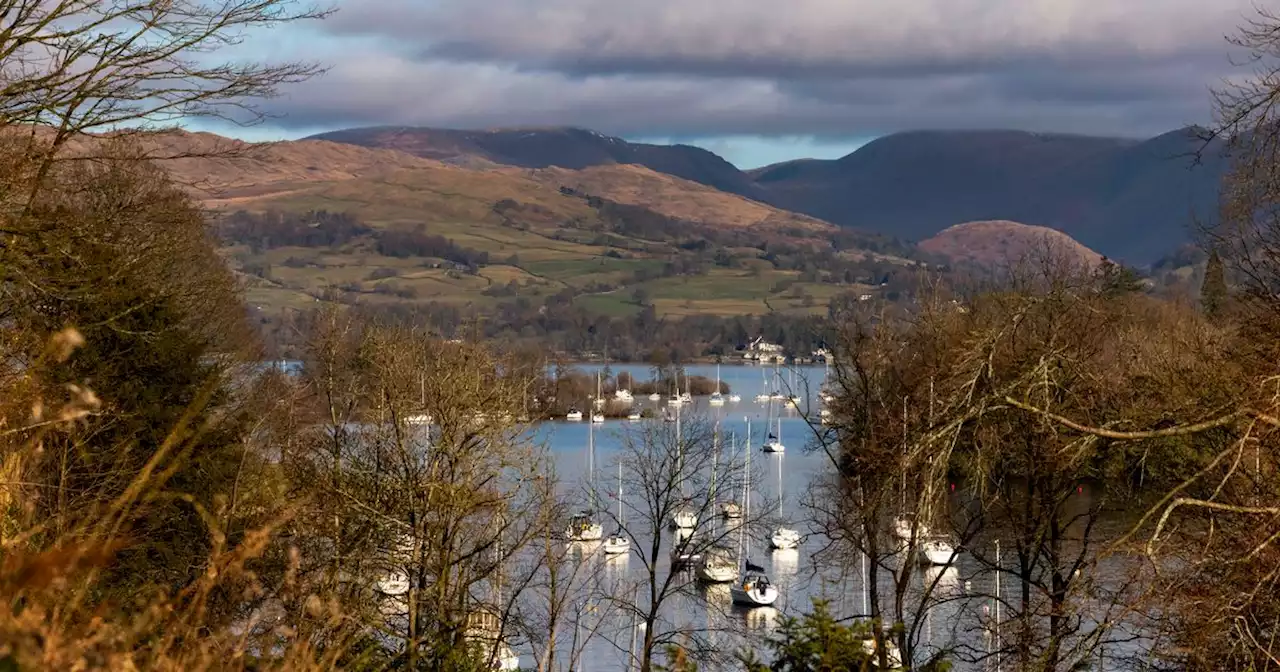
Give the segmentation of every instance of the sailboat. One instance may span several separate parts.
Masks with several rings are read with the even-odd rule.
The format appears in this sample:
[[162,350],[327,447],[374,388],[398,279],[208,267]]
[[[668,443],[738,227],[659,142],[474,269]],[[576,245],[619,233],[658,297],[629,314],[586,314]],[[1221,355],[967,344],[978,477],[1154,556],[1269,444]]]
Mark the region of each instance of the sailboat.
[[[673,514],[671,523],[673,528],[680,530],[691,530],[697,526],[697,514],[688,508],[686,504],[682,503]],[[682,499],[686,499],[683,476],[684,461],[683,456],[683,439],[681,425],[681,415],[678,407],[675,414],[678,468],[678,477],[680,481]]]
[[762,385],[760,394],[756,395],[755,400],[756,402],[763,403],[767,402],[771,400],[771,396],[768,389],[768,384],[763,366],[761,369]]
[[711,406],[722,406],[725,404],[725,400],[720,390],[721,390],[720,363],[717,363],[717,371],[715,391],[710,396],[708,403]]
[[602,372],[597,371],[597,392],[594,404],[594,409],[591,414],[591,422],[597,424],[605,422],[605,416],[603,412],[606,402],[602,393]]
[[799,408],[799,396],[795,394],[796,389],[795,370],[793,367],[789,372],[790,382],[789,386],[790,394],[787,395],[785,403],[788,407],[795,408]]
[[679,395],[680,404],[687,404],[692,403],[693,399],[691,393],[691,384],[688,376],[686,373],[685,380],[685,391]]
[[[742,518],[742,512],[741,507],[736,501],[730,500],[722,505],[722,514],[725,519],[730,520],[736,520]],[[736,434],[731,434],[731,439],[730,444],[733,448],[733,453],[731,453],[731,463],[733,458],[732,455],[736,455]],[[750,430],[749,419],[748,421],[748,438]]]
[[[781,441],[781,415],[780,411],[776,418],[776,432],[770,432],[762,448],[763,452],[770,453],[781,453],[785,452],[785,446]],[[772,414],[772,404],[769,409]]]
[[412,425],[419,426],[432,424],[433,420],[432,416],[425,411],[426,404],[425,383],[425,373],[420,375],[420,404],[424,411],[407,415],[403,421],[408,425]]
[[677,372],[672,384],[672,394],[667,403],[671,406],[681,406],[684,402],[683,395],[680,394],[679,389],[679,375]]
[[588,463],[588,469],[590,488],[590,503],[587,509],[571,518],[566,534],[570,541],[578,542],[599,541],[603,536],[603,530],[602,525],[594,520],[596,497],[594,478],[594,429],[589,426]]
[[[696,576],[700,581],[708,583],[725,583],[733,581],[738,577],[737,560],[729,549],[717,544],[710,549],[702,557],[695,572]],[[709,496],[711,501],[716,501],[716,476],[718,465],[718,445],[713,453],[712,474]],[[715,437],[719,437],[718,427]],[[716,531],[713,526],[712,536]]]
[[[762,567],[751,562],[749,558],[749,543],[745,539],[745,524],[739,527],[739,549],[742,553],[745,547],[744,574],[742,580],[734,583],[730,589],[732,600],[734,604],[750,607],[760,607],[772,605],[778,599],[778,590],[772,583]],[[749,519],[750,503],[750,460],[751,450],[746,450],[746,458],[744,492],[744,513]]]
[[[783,550],[795,549],[800,544],[800,535],[798,531],[785,525],[776,528],[771,536],[770,542],[772,549]],[[782,470],[782,465],[783,459],[781,454],[778,459],[778,484],[779,502],[781,507],[783,489]]]
[[784,395],[782,389],[780,374],[776,365],[775,367],[774,378],[775,382],[774,387],[770,395],[770,399],[775,400],[780,400],[784,399]]
[[630,551],[630,537],[625,533],[623,503],[622,463],[618,464],[618,528],[603,544],[603,552],[608,555],[620,555]]
[[583,421],[584,415],[581,411],[576,408],[571,408],[568,412],[565,417],[566,421],[574,422],[578,422]]

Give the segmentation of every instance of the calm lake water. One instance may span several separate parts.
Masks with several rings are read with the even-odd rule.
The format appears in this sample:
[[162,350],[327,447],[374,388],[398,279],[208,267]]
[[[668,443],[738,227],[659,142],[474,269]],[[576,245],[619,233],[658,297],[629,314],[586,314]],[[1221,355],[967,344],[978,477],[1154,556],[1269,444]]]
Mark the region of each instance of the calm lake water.
[[[762,635],[774,631],[780,615],[799,616],[811,610],[814,598],[828,601],[836,618],[853,619],[868,613],[862,577],[866,567],[818,566],[813,557],[828,541],[805,523],[807,513],[799,502],[818,480],[832,471],[826,454],[812,450],[816,432],[804,416],[818,417],[819,393],[826,374],[824,367],[781,367],[776,378],[774,367],[720,366],[720,377],[742,401],[712,408],[700,397],[681,414],[719,423],[725,438],[732,436],[752,449],[753,471],[763,475],[751,488],[762,498],[780,502],[780,515],[805,536],[800,548],[788,551],[769,551],[767,539],[770,530],[757,530],[748,557],[764,567],[781,593],[774,607],[749,610],[732,606],[727,585],[704,587],[695,583],[692,573],[680,573],[676,580],[688,583],[689,590],[663,607],[668,626],[706,629],[704,637],[726,656],[748,647],[763,656]],[[611,559],[585,548],[586,561],[599,563],[599,578],[584,588],[576,609],[582,613],[580,626],[564,634],[562,648],[567,649],[573,640],[588,640],[585,656],[574,670],[627,670],[633,627],[632,616],[611,609],[607,595],[647,594],[647,573],[635,547],[630,555]],[[925,653],[964,644],[979,652],[987,646],[978,614],[994,608],[994,577],[971,566],[971,560],[962,553],[950,569],[920,568],[913,583],[938,580],[935,598],[946,601],[931,608],[922,628],[920,645]],[[536,428],[536,439],[545,442],[554,457],[559,477],[570,487],[587,479],[587,444],[594,440],[598,483],[603,491],[613,473],[628,432],[643,431],[640,423],[614,419],[594,427],[588,422],[547,422]],[[787,391],[800,397],[799,408],[781,409],[781,438],[787,449],[785,454],[761,453],[767,418],[778,414],[781,402],[757,403],[754,397],[780,377]],[[626,371],[640,381],[652,379],[651,369],[643,365],[611,365],[610,373]],[[687,374],[716,378],[716,365],[685,366]],[[882,600],[893,593],[890,569],[880,571]],[[660,411],[666,404],[665,396],[660,402],[637,397],[635,406]],[[524,668],[536,664],[531,651],[526,645],[521,651]],[[576,368],[591,375],[603,367],[583,364]],[[956,669],[996,669],[987,665],[960,665]],[[675,534],[664,533],[663,548],[669,548]],[[660,577],[671,571],[668,562],[659,565]],[[753,436],[746,441],[749,422]],[[728,668],[741,666],[727,661]]]

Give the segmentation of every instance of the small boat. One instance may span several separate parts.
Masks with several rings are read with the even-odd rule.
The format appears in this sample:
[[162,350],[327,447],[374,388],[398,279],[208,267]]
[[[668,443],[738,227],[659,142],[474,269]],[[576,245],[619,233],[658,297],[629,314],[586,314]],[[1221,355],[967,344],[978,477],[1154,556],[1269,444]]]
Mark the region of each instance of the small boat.
[[685,392],[680,395],[678,399],[680,404],[687,404],[692,403],[693,399],[691,393]]
[[933,537],[923,541],[918,549],[921,562],[933,565],[947,565],[954,561],[955,549],[949,541],[940,537]]
[[640,411],[633,411],[628,414],[627,419],[630,421],[639,421],[642,419],[642,415]]
[[598,541],[603,537],[603,528],[601,524],[592,520],[590,512],[584,512],[572,517],[566,531],[566,535],[569,540],[575,542]]
[[[773,604],[777,599],[779,594],[765,573],[763,567],[754,564],[749,560],[750,544],[746,537],[745,524],[739,526],[739,552],[745,554],[743,579],[731,586],[730,590],[733,603],[741,606],[752,607],[766,607]],[[750,510],[750,459],[751,451],[747,449],[744,470],[744,511],[749,520]],[[748,446],[750,439],[750,430],[748,429]]]
[[404,422],[408,425],[429,425],[433,423],[433,418],[431,415],[422,413],[408,415],[404,418]]
[[629,403],[634,402],[634,397],[630,390],[623,389],[615,390],[615,400],[622,402]]
[[694,529],[697,525],[697,517],[696,513],[685,508],[681,508],[672,515],[671,526],[676,529]]
[[622,534],[623,533],[619,530],[605,540],[602,547],[602,551],[607,555],[619,555],[629,552],[630,548],[630,539]]
[[792,408],[798,408],[799,404],[799,397],[795,395],[789,395],[785,401],[785,405]]
[[737,564],[730,550],[725,548],[713,548],[702,557],[695,571],[696,577],[701,581],[707,583],[726,583],[734,581],[738,575]]
[[771,400],[771,396],[766,392],[762,392],[762,393],[755,396],[755,401],[758,402],[763,403],[767,402]]
[[732,394],[728,397],[729,403],[737,403],[741,402],[741,396],[737,394]]
[[745,564],[746,572],[742,580],[731,587],[731,594],[733,603],[741,606],[754,607],[771,606],[778,598],[778,591],[772,584],[762,567],[753,564],[748,560]]
[[722,516],[726,519],[740,519],[742,516],[742,511],[740,505],[736,502],[730,501],[722,505]]
[[662,396],[658,393],[654,392],[647,396],[650,401],[660,401],[661,397]]
[[769,438],[770,440],[766,442],[762,448],[763,452],[770,453],[781,453],[785,452],[785,446],[775,437],[771,434]]
[[565,416],[566,421],[575,422],[579,422],[583,420],[584,414],[579,410],[575,409],[571,409]]
[[605,415],[601,412],[593,412],[591,415],[591,422],[594,424],[600,424],[605,422]]
[[617,496],[619,509],[618,514],[619,528],[604,542],[602,551],[607,555],[614,556],[630,552],[630,538],[624,533],[624,524],[622,468],[621,462],[618,467],[619,471],[618,492]]
[[715,391],[711,394],[708,402],[710,406],[722,406],[726,403],[721,391],[720,366],[717,362],[717,370]]
[[[801,540],[800,533],[795,529],[788,527],[784,524],[775,529],[770,538],[770,546],[776,550],[788,550],[797,548]],[[780,455],[777,459],[778,505],[781,511],[784,501],[783,484],[783,464],[784,456]]]
[[787,550],[796,548],[799,544],[800,540],[800,533],[792,528],[780,527],[775,530],[771,536],[770,542],[772,548],[780,550]]

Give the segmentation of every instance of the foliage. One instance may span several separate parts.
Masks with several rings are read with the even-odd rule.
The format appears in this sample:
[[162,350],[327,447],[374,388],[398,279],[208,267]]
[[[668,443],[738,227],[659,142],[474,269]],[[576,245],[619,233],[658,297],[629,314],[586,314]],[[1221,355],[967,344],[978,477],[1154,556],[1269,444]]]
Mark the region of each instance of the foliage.
[[772,652],[770,664],[761,663],[753,651],[744,652],[740,657],[747,672],[848,672],[873,670],[878,663],[869,645],[870,635],[868,627],[862,623],[848,625],[837,622],[830,612],[828,603],[815,599],[812,611],[799,618],[783,617],[777,632],[766,639],[766,647]]

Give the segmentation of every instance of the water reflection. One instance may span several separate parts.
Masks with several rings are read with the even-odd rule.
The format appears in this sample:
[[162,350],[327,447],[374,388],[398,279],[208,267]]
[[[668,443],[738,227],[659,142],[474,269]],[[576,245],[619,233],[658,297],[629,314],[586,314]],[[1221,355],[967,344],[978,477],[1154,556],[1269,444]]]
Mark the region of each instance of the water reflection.
[[741,614],[748,632],[771,632],[776,628],[779,611],[773,607],[761,607],[751,608],[735,607],[736,611]]
[[771,560],[775,579],[793,578],[798,572],[800,553],[798,549],[776,549],[772,551]]

